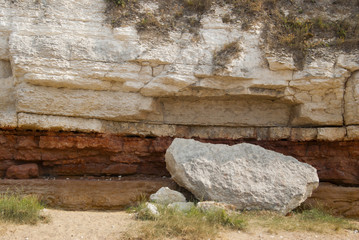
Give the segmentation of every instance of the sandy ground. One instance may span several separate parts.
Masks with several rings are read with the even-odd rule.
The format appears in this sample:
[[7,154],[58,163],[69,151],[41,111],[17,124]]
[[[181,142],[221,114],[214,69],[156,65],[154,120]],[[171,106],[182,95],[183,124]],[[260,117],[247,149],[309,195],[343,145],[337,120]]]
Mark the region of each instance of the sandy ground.
[[130,226],[132,224],[136,223],[132,216],[125,212],[102,212],[80,211],[66,211],[50,209],[45,209],[44,215],[49,216],[49,223],[39,223],[36,225],[18,225],[6,223],[0,224],[0,239],[13,240],[61,240],[102,239],[106,239],[110,240],[115,239],[120,239]]
[[[127,232],[134,231],[135,227],[139,222],[135,221],[132,215],[123,211],[119,212],[96,212],[66,211],[49,209],[45,209],[44,214],[50,218],[49,223],[40,223],[36,225],[18,225],[6,223],[0,223],[0,239],[13,240],[43,240],[47,239],[56,240],[73,240],[78,239],[97,240],[102,240],[123,239]],[[330,235],[302,232],[283,232],[269,233],[263,229],[258,229],[254,228],[246,232],[223,232],[219,239],[237,240],[257,240],[261,239],[265,240],[269,239],[306,240],[322,239],[329,240],[359,240],[359,234],[352,231],[343,231],[339,234]]]

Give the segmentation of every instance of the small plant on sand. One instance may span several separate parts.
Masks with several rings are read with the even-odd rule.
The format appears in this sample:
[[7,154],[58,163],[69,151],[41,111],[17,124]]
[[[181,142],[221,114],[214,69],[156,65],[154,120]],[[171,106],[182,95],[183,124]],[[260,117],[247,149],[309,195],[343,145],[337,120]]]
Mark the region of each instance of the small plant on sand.
[[185,212],[163,206],[158,206],[159,214],[157,217],[150,216],[143,211],[143,207],[140,206],[136,211],[138,211],[137,218],[144,221],[134,235],[128,237],[128,239],[162,239],[179,237],[182,239],[211,239],[215,238],[220,230],[225,228],[237,230],[245,228],[246,224],[239,213],[230,213],[223,210],[205,211],[207,212],[202,211],[196,207],[192,207],[189,211]]
[[43,207],[39,200],[37,196],[31,195],[23,196],[18,193],[10,193],[9,192],[0,194],[0,220],[23,224],[35,224],[41,219],[40,215],[40,211]]

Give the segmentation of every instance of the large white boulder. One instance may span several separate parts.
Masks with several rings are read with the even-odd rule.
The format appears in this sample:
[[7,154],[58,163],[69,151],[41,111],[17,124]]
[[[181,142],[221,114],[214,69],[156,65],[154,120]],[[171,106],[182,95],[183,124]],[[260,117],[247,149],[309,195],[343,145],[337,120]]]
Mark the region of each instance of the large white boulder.
[[172,177],[179,185],[187,189],[195,195],[198,199],[205,200],[211,200],[233,204],[240,209],[260,209],[273,210],[285,214],[301,204],[312,192],[318,186],[319,180],[317,174],[316,169],[309,165],[298,161],[295,158],[271,151],[255,145],[244,143],[231,146],[219,144],[213,144],[203,143],[190,139],[175,139],[166,152],[166,166]]

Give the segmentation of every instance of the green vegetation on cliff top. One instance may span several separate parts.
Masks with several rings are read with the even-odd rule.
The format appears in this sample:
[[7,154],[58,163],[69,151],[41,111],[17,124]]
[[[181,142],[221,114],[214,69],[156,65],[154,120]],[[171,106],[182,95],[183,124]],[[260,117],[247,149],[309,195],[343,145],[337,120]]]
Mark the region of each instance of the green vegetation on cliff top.
[[222,21],[229,24],[241,24],[242,30],[248,30],[259,22],[263,27],[263,37],[267,46],[274,50],[283,50],[293,54],[295,61],[299,64],[304,58],[309,50],[321,48],[333,48],[345,51],[351,51],[359,48],[359,0],[331,0],[327,1],[311,0],[300,1],[296,0],[184,0],[171,0],[165,1],[155,0],[159,7],[155,13],[139,12],[141,0],[107,0],[108,6],[106,12],[110,23],[115,27],[128,24],[130,22],[135,23],[140,32],[150,32],[165,37],[168,32],[173,30],[186,31],[196,34],[200,26],[200,21],[203,15],[212,11],[215,4],[219,6],[229,6],[230,11],[222,17]]

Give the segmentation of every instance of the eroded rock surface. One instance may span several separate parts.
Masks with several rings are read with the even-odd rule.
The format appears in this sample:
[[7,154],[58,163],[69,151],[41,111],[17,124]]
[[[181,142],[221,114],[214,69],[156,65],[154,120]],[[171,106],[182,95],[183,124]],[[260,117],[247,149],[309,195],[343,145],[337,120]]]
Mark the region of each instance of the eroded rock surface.
[[[138,29],[137,21],[128,21],[115,27],[110,24],[106,10],[108,1],[102,0],[56,0],[40,1],[36,0],[18,1],[0,0],[0,176],[4,177],[10,166],[32,163],[38,164],[40,176],[93,176],[143,175],[168,176],[164,162],[164,153],[174,137],[196,138],[208,141],[232,144],[247,141],[293,156],[316,167],[321,180],[340,184],[359,185],[358,154],[359,127],[357,118],[359,93],[357,89],[359,64],[357,47],[346,51],[320,46],[310,51],[303,60],[303,68],[298,68],[295,55],[279,50],[269,49],[264,40],[265,24],[261,21],[254,21],[249,29],[245,29],[245,19],[235,19],[230,6],[214,4],[202,16],[195,13],[189,17],[198,21],[195,32],[173,29],[160,36]],[[321,5],[323,14],[329,13],[332,20],[340,19],[358,6],[348,6],[349,2],[334,15],[329,11],[337,1],[331,0],[324,3],[314,2],[306,3],[302,19],[313,4]],[[138,0],[138,13],[158,15],[163,1],[149,0]],[[228,46],[236,46],[237,51],[225,59],[218,59]],[[287,13],[284,4],[280,12]]]
[[325,207],[334,213],[348,217],[355,218],[359,218],[359,189],[356,187],[345,187],[323,182],[313,193],[311,198],[310,198],[304,203],[313,206]]
[[258,146],[245,143],[232,146],[201,143],[194,140],[182,139],[175,139],[166,152],[166,166],[172,177],[178,184],[193,193],[198,199],[211,200],[233,204],[240,209],[264,209],[277,211],[284,214],[298,206],[306,199],[319,184],[319,180],[316,171],[316,169],[307,164],[301,163],[294,158],[271,151],[266,150]]
[[[5,177],[6,170],[11,166],[32,163],[38,164],[40,176],[114,176],[135,174],[140,175],[169,176],[165,163],[165,152],[172,142],[174,137],[129,137],[112,134],[55,132],[38,132],[14,130],[0,131],[0,177]],[[251,129],[244,131],[233,129],[239,137],[248,134],[268,140],[242,139],[209,139],[213,134],[227,136],[227,129],[210,128],[206,129],[198,128],[186,128],[178,127],[177,132],[188,138],[188,132],[202,136],[201,141],[206,142],[232,145],[244,142],[252,143],[277,152],[294,157],[300,161],[310,164],[317,169],[320,180],[342,185],[359,185],[359,160],[359,141],[314,141],[312,137],[310,141],[298,141],[289,139],[307,136],[307,131],[292,131],[293,135],[291,138],[289,129],[262,129],[258,131]],[[355,128],[348,128],[348,133],[355,135]],[[149,127],[145,132],[152,131]]]
[[[0,127],[13,128],[99,132],[119,132],[118,124],[125,122],[140,122],[164,127],[176,125],[235,127],[340,127],[348,124],[356,125],[358,91],[355,90],[358,66],[357,51],[345,52],[323,48],[309,52],[302,69],[297,67],[292,55],[268,49],[263,40],[264,25],[253,21],[251,29],[245,29],[241,20],[224,21],[232,6],[214,4],[200,16],[193,13],[193,18],[199,20],[196,32],[182,32],[175,27],[162,37],[148,31],[140,31],[135,21],[124,22],[115,28],[108,23],[105,0],[53,1],[11,1],[1,0],[0,5],[0,54]],[[136,11],[154,14],[161,9],[160,2],[154,0],[145,4],[140,0]],[[236,46],[234,54],[226,49],[230,46]],[[129,129],[129,134],[135,134],[136,129]],[[227,57],[231,57],[220,60],[218,56]]]
[[39,172],[38,165],[33,163],[32,164],[30,163],[31,164],[14,165],[8,168],[6,172],[6,178],[23,179],[35,178],[39,177]]

